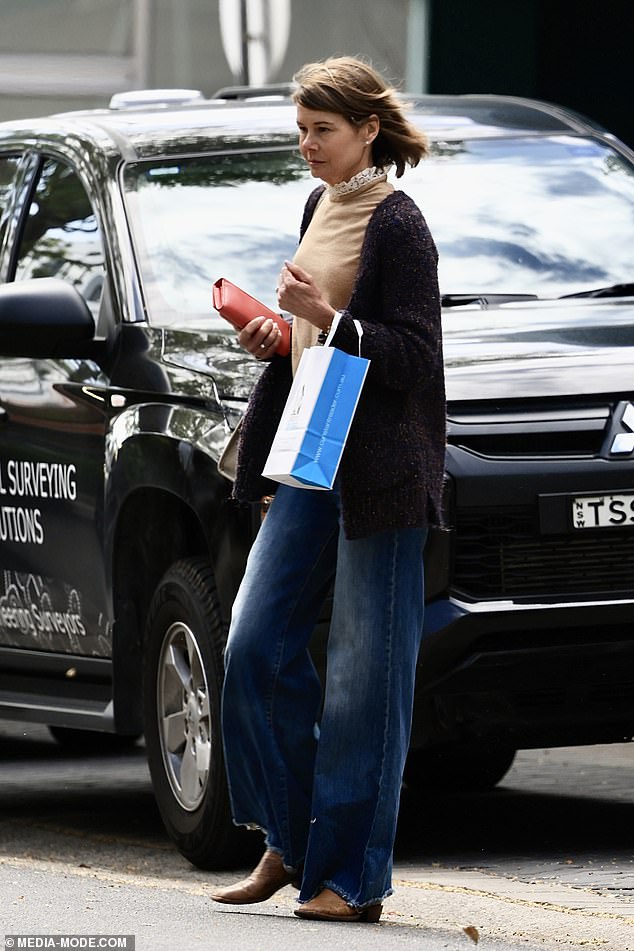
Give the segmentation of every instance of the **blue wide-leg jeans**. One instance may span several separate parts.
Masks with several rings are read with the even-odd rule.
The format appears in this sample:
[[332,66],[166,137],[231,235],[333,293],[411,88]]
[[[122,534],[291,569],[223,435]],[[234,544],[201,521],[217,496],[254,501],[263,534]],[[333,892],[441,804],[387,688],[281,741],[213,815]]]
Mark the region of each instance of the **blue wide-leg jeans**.
[[[299,902],[308,901],[327,886],[356,908],[379,902],[391,892],[392,853],[396,829],[402,774],[409,743],[416,662],[423,624],[423,550],[426,532],[416,528],[382,532],[361,539],[347,540],[342,529],[339,492],[310,491],[280,485],[252,549],[234,607],[226,650],[223,701],[223,734],[234,823],[263,829],[268,847],[280,853],[286,866],[303,870]],[[307,646],[334,575],[335,579],[333,611],[328,644],[324,694]]]

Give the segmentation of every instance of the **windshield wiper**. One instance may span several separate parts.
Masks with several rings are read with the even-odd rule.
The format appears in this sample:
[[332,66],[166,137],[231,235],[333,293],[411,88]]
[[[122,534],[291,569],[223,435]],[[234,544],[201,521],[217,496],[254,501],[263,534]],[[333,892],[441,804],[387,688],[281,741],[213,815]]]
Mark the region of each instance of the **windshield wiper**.
[[534,294],[516,294],[490,293],[471,293],[449,294],[441,295],[441,304],[443,308],[462,306],[473,304],[479,304],[482,309],[486,308],[489,303],[499,304],[509,302],[539,300],[538,296]]
[[588,291],[584,291],[570,294],[562,295],[559,299],[576,298],[598,298],[621,297],[634,296],[634,283],[623,283],[604,287]]

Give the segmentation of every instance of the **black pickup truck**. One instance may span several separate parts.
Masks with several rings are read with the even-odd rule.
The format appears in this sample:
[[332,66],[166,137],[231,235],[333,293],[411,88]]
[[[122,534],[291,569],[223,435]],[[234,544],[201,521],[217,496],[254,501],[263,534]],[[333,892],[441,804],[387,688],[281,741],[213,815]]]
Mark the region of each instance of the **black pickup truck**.
[[[169,833],[182,853],[202,868],[222,864],[231,835],[219,727],[223,642],[244,562],[268,503],[238,507],[216,463],[262,368],[238,347],[234,331],[213,312],[211,286],[222,275],[274,307],[274,276],[296,245],[301,207],[314,184],[297,153],[294,108],[284,93],[261,98],[230,89],[215,99],[174,94],[168,103],[118,97],[109,108],[0,125],[0,716],[48,724],[59,742],[94,751],[145,738],[156,798]],[[621,741],[634,735],[634,158],[625,145],[573,113],[533,101],[483,96],[414,99],[410,115],[431,137],[432,156],[398,183],[419,202],[439,246],[449,419],[444,527],[430,534],[426,563],[427,608],[407,783],[411,785],[490,786],[502,778],[518,748]],[[328,626],[328,604],[314,642],[318,661]]]

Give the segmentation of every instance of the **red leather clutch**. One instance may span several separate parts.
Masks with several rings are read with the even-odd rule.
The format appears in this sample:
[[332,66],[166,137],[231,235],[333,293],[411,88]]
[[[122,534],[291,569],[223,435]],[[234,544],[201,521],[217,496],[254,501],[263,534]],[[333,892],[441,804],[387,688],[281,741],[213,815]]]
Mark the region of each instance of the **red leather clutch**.
[[231,282],[224,278],[219,278],[213,285],[213,305],[220,315],[231,323],[236,329],[240,330],[255,317],[263,316],[272,319],[281,330],[282,336],[276,352],[281,356],[287,355],[290,350],[290,326],[281,316]]

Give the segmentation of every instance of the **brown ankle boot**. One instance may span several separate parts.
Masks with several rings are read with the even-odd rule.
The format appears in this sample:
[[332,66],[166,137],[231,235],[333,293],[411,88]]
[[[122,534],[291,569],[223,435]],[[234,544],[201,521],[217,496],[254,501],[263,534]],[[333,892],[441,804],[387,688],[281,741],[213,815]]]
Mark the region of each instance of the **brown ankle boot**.
[[235,884],[220,889],[210,896],[212,900],[223,903],[236,904],[244,904],[261,902],[269,898],[281,888],[293,882],[295,878],[295,873],[287,871],[279,854],[270,850],[266,850],[257,866],[247,878]]
[[368,922],[377,923],[380,919],[382,911],[382,905],[378,903],[361,908],[357,908],[347,904],[342,897],[326,887],[315,897],[309,901],[300,905],[293,914],[301,918],[316,920],[347,922]]

